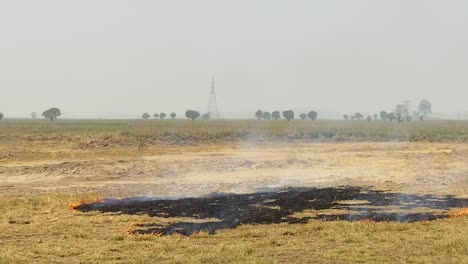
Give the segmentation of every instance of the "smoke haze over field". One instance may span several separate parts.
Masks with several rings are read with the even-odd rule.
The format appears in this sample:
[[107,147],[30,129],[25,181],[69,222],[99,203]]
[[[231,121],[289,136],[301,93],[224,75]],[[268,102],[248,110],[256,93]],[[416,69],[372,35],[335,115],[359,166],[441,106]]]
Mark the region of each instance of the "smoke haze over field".
[[187,1],[129,1],[115,0],[49,1],[18,0],[0,2],[0,111],[9,116],[24,116],[33,111],[39,112],[53,106],[61,108],[67,114],[99,117],[109,113],[176,112],[180,114],[187,109],[207,110],[211,75],[216,75],[218,102],[222,113],[248,112],[254,109],[324,109],[340,112],[375,112],[379,110],[393,110],[396,105],[406,99],[413,100],[413,108],[420,99],[426,98],[432,101],[434,112],[454,112],[465,108],[468,95],[468,5],[468,1],[400,0],[313,1],[309,0],[283,1],[259,0],[220,1],[213,0]]

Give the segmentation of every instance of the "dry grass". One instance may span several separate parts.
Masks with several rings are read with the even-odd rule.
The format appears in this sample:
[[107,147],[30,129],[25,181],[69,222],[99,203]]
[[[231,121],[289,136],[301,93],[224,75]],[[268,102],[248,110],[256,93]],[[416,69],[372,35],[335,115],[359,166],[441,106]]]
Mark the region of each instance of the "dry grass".
[[313,221],[307,224],[290,225],[286,224],[272,225],[244,226],[236,229],[222,231],[215,235],[199,234],[189,237],[176,235],[164,237],[126,235],[125,230],[133,223],[155,222],[150,217],[91,213],[86,214],[71,211],[66,207],[69,202],[96,197],[96,194],[83,194],[79,196],[60,194],[30,197],[0,197],[0,263],[101,263],[105,262],[114,263],[468,263],[468,217],[463,217],[426,223],[387,223],[329,222]]
[[419,141],[441,141],[445,140],[466,141],[468,137],[468,121],[414,121],[410,123],[404,123],[376,121],[355,121],[323,120],[313,121],[294,120],[290,122],[283,120],[273,121],[259,120],[215,120],[205,121],[199,120],[193,121],[179,120],[60,120],[52,123],[45,120],[3,120],[0,124],[0,139],[26,138],[32,141],[43,140],[51,140],[65,138],[74,140],[96,138],[103,138],[126,139],[132,142],[158,140],[173,143],[193,142],[201,143],[238,140],[277,139],[326,140],[367,140],[390,141],[400,140]]
[[[151,218],[145,215],[123,215],[75,212],[68,209],[68,203],[100,197],[101,193],[60,194],[52,191],[45,194],[20,196],[11,191],[8,195],[0,195],[0,263],[275,263],[468,263],[468,216],[425,223],[366,223],[337,221],[333,222],[312,221],[306,224],[245,225],[235,229],[221,231],[215,235],[199,234],[189,237],[176,235],[164,237],[129,235],[125,232],[134,223],[167,223],[170,219]],[[468,122],[448,121],[413,122],[409,124],[357,121],[267,121],[245,120],[197,121],[181,120],[149,121],[103,120],[62,120],[52,123],[41,120],[1,120],[0,125],[0,164],[5,167],[15,163],[22,166],[27,176],[48,162],[67,160],[92,160],[105,157],[124,160],[132,165],[147,151],[156,157],[162,151],[167,154],[168,148],[161,150],[165,144],[199,145],[191,147],[174,147],[169,153],[185,152],[220,147],[225,142],[276,140],[333,141],[343,140],[392,141],[402,140],[443,141],[467,141]],[[460,175],[464,175],[465,147],[454,148],[449,145],[400,146],[396,149],[372,145],[375,143],[349,143],[349,145],[330,144],[323,154],[316,147],[306,150],[316,154],[311,171],[322,162],[328,173],[339,174],[341,165],[373,179],[377,185],[386,182],[389,177],[403,187],[409,186],[411,192],[426,192],[428,187],[441,187],[444,194],[467,195]],[[425,182],[415,185],[406,171],[433,171],[432,177],[420,177]],[[4,190],[21,188],[23,194],[35,189],[31,182],[26,181],[17,186],[13,183],[1,186]],[[53,184],[71,185],[75,181],[87,181],[82,174],[67,182],[60,179]],[[291,155],[297,156],[298,149],[293,144]],[[0,176],[8,180],[10,170]],[[374,148],[376,157],[367,155]],[[343,156],[332,158],[339,150]],[[280,173],[292,171],[286,166]],[[372,161],[372,166],[360,167]],[[152,159],[143,164],[153,164]],[[251,170],[244,169],[243,175]],[[201,156],[204,161],[209,156]],[[210,156],[213,162],[216,156]]]

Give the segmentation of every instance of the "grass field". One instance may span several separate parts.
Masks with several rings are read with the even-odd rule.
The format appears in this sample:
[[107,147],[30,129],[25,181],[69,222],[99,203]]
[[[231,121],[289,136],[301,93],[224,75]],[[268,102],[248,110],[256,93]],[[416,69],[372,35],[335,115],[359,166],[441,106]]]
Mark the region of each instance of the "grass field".
[[459,218],[426,223],[409,224],[403,223],[327,222],[318,221],[297,225],[281,224],[253,226],[248,225],[232,230],[222,231],[215,235],[210,235],[201,233],[190,237],[176,235],[164,237],[146,236],[128,236],[125,231],[131,223],[155,221],[146,216],[131,216],[93,213],[85,214],[70,212],[66,205],[80,197],[60,194],[22,198],[0,197],[0,225],[2,232],[0,236],[0,263],[101,263],[105,262],[120,263],[468,263],[468,218]]
[[173,141],[196,140],[207,141],[224,140],[267,139],[338,140],[369,140],[390,141],[399,140],[418,141],[422,140],[431,141],[453,140],[468,141],[468,121],[415,121],[408,123],[374,121],[370,122],[364,121],[320,120],[315,121],[303,120],[294,120],[290,122],[283,120],[214,120],[206,121],[198,120],[194,121],[177,119],[173,120],[60,120],[53,122],[45,120],[24,120],[3,120],[0,124],[0,134],[1,138],[42,136],[46,139],[54,135],[83,136],[122,137],[133,138],[157,139]]
[[[0,263],[468,263],[468,170],[468,122],[454,121],[417,121],[401,124],[377,121],[292,121],[222,120],[218,121],[162,120],[61,120],[51,123],[44,120],[1,120],[0,126]],[[69,209],[68,204],[100,198],[133,198],[141,196],[179,199],[146,204],[136,203],[110,210],[93,210],[89,212]],[[167,230],[196,230],[188,235],[168,233],[163,236],[150,232],[154,226]],[[288,192],[286,188],[305,190]],[[404,220],[413,218],[421,220],[415,222]]]

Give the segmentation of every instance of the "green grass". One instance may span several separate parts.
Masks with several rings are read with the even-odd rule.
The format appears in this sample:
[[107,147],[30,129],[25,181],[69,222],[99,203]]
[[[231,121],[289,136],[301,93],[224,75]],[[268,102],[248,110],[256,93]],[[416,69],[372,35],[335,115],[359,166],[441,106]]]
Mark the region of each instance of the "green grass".
[[214,120],[206,121],[198,120],[194,121],[188,120],[59,120],[55,122],[49,122],[45,120],[1,120],[0,125],[0,139],[5,139],[17,137],[36,139],[51,139],[62,136],[100,138],[107,137],[132,140],[147,139],[160,140],[178,143],[190,141],[214,142],[237,140],[310,140],[318,141],[331,140],[339,141],[343,140],[408,141],[468,141],[468,121],[414,121],[410,123],[404,123],[376,121],[369,122],[363,121],[322,120],[314,121],[295,120],[290,122],[283,120],[276,121],[254,120]]

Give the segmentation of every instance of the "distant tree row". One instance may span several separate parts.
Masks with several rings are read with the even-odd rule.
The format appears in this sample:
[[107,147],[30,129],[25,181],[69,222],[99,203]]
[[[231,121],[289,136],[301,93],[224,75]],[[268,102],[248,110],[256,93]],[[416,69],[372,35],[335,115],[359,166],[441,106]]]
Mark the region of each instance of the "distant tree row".
[[[259,110],[255,113],[255,117],[260,120],[261,119],[269,120],[274,119],[276,120],[281,119],[281,114],[285,119],[289,121],[294,119],[295,117],[294,111],[290,110],[286,110],[281,113],[278,111],[271,112],[264,112],[263,110]],[[185,117],[189,119],[194,120],[200,118],[204,120],[207,120],[211,118],[210,113],[200,114],[200,112],[193,110],[187,110],[185,113]],[[315,111],[311,111],[307,114],[304,113],[299,116],[303,120],[308,118],[311,120],[316,120],[319,114]],[[165,119],[167,114],[161,113],[159,114],[154,114],[153,117],[157,119]],[[142,116],[143,119],[148,119],[152,116],[148,113],[143,113]],[[170,116],[174,119],[177,115],[173,112]]]
[[[207,120],[211,118],[211,116],[209,113],[201,114],[200,113],[200,112],[193,110],[187,110],[185,114],[185,117],[193,120],[200,118],[204,120]],[[165,113],[161,113],[159,114],[155,114],[152,116],[156,119],[164,119],[166,118],[166,114]],[[144,119],[148,119],[151,117],[149,113],[143,113],[142,118]],[[176,117],[176,113],[171,113],[170,116],[173,119],[177,118]]]
[[[160,119],[162,120],[166,118],[167,117],[166,113],[155,113],[154,115],[153,113],[153,118],[156,119]],[[142,114],[142,118],[144,119],[148,119],[152,117],[151,116],[149,113],[146,112]],[[173,119],[177,118],[176,117],[176,113],[171,113],[170,116]]]
[[[400,123],[404,121],[411,122],[413,118],[417,118],[422,121],[427,118],[428,115],[432,113],[432,105],[428,100],[424,99],[418,105],[417,111],[413,111],[412,116],[411,114],[409,101],[405,101],[404,103],[397,105],[396,109],[392,112],[381,111],[379,115],[375,114],[372,116],[366,116],[367,121],[378,120],[379,118],[384,121],[391,121],[396,120]],[[259,120],[263,119],[268,120],[274,119],[275,120],[281,119],[281,115],[288,121],[292,120],[296,117],[294,111],[288,110],[281,112],[277,111],[269,112],[261,110],[255,111],[255,117]],[[62,114],[60,109],[54,107],[47,110],[42,113],[43,117],[52,121],[56,120]],[[206,120],[211,118],[210,114],[206,113],[202,115],[198,111],[192,110],[186,110],[185,117],[194,120],[200,118]],[[307,119],[316,120],[318,116],[317,111],[311,111],[308,113],[302,113],[298,116],[303,120]],[[364,115],[358,112],[353,115],[345,115],[343,116],[345,120],[360,120],[364,118]],[[164,119],[167,117],[166,113],[154,113],[152,118],[159,119]],[[152,117],[148,112],[142,114],[142,119],[148,119]],[[34,119],[37,118],[37,114],[34,112],[29,115]],[[177,117],[176,113],[171,113],[169,116],[173,119]],[[5,117],[3,113],[0,113],[0,121]]]
[[[281,115],[279,111],[273,111],[272,113],[268,112],[264,112],[263,110],[257,110],[255,113],[255,117],[259,120],[263,119],[268,120],[274,119],[276,120],[281,119]],[[301,112],[300,117],[303,121],[304,120],[308,118],[311,120],[316,120],[319,114],[315,111],[311,111],[307,114]],[[285,119],[289,121],[294,119],[295,115],[294,111],[290,110],[282,111],[282,115]]]
[[[432,104],[428,100],[424,99],[419,103],[417,111],[414,111],[412,115],[411,114],[409,101],[405,101],[403,104],[399,104],[393,112],[381,111],[380,115],[374,114],[372,118],[372,116],[367,116],[366,118],[369,123],[372,119],[376,120],[380,119],[384,121],[391,121],[396,120],[400,123],[405,121],[410,123],[415,117],[422,121],[427,118],[428,115],[432,113]],[[365,117],[360,113],[356,113],[353,115],[345,115],[343,116],[345,120],[360,120]]]
[[[198,111],[192,110],[187,110],[185,114],[185,118],[186,117],[193,120],[200,118],[200,117],[205,120],[208,119],[210,119],[210,115],[208,113],[206,114],[201,115]],[[168,116],[164,113],[157,113],[152,116],[156,119],[164,119]],[[143,113],[142,116],[143,119],[147,119],[151,118],[151,115],[148,113]],[[175,119],[177,115],[175,114],[177,113],[171,113],[169,116],[173,119]]]
[[[60,109],[53,107],[43,112],[42,116],[45,118],[51,120],[49,121],[53,121],[55,120],[62,115]],[[37,118],[37,114],[35,112],[30,114],[33,119]],[[3,113],[0,113],[0,120],[1,120],[5,117]]]
[[279,111],[273,111],[272,113],[268,112],[264,112],[263,110],[258,110],[257,112],[256,110],[255,117],[259,120],[263,119],[268,120],[273,119],[277,120],[281,118],[281,115]]

